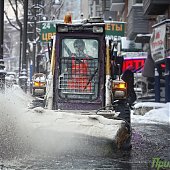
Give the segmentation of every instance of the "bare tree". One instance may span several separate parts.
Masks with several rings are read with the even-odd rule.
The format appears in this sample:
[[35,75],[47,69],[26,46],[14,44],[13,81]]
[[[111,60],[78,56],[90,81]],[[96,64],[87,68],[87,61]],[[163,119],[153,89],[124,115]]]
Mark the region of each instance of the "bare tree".
[[[19,14],[21,9],[22,11],[23,9],[23,1],[25,0],[8,0],[9,3],[13,11],[15,18],[15,22],[10,20],[10,16],[8,16],[8,14],[6,10],[5,9],[4,13],[10,25],[14,28],[20,32],[20,46],[19,61],[19,71],[20,73],[21,63],[21,58],[22,42],[22,26],[23,24],[21,20]],[[19,5],[21,5],[22,9],[19,8]]]
[[[10,20],[10,18],[7,13],[7,11],[4,11],[6,17],[10,25],[19,31],[22,32],[22,24],[23,24],[19,17],[20,10],[23,10],[23,0],[8,0],[9,3],[12,9],[15,16],[15,24],[14,22]],[[22,5],[22,9],[19,8],[19,5]]]
[[[63,6],[65,0],[58,0],[59,4],[55,4],[54,1],[55,0],[41,0],[37,1],[29,0],[28,3],[29,9],[28,9],[30,13],[28,17],[28,25],[27,29],[28,33],[28,41],[27,39],[28,44],[27,48],[28,52],[28,60],[30,61],[35,54],[34,55],[33,46],[36,41],[37,48],[36,53],[40,52],[41,51],[40,36],[40,32],[41,30],[40,25],[38,22],[46,17],[47,20],[52,20],[59,19],[60,11]],[[15,17],[14,16],[14,20],[11,20],[9,14],[8,15],[7,11],[4,11],[6,17],[10,25],[18,31],[20,32],[20,45],[19,64],[19,71],[20,73],[21,63],[22,40],[23,26],[23,21],[20,17],[20,10],[24,11],[23,10],[24,0],[7,0],[11,7]],[[36,2],[40,5],[42,12],[42,16],[40,15],[38,15],[38,10],[37,13],[37,17],[34,10],[35,1]],[[20,8],[18,7],[21,6]]]

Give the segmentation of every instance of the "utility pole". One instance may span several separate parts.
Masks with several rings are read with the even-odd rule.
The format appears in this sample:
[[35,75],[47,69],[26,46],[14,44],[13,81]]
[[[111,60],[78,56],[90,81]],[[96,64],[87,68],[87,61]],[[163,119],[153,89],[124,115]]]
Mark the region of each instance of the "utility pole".
[[3,47],[4,31],[4,0],[0,0],[0,90],[3,92],[5,89],[5,75],[6,73],[4,69],[5,68],[4,64],[3,55]]
[[20,87],[25,91],[23,92],[27,92],[27,57],[26,53],[27,45],[27,29],[28,13],[28,0],[25,0],[24,3],[24,20],[23,35],[22,40],[23,44],[22,53],[22,69],[20,74],[19,81]]

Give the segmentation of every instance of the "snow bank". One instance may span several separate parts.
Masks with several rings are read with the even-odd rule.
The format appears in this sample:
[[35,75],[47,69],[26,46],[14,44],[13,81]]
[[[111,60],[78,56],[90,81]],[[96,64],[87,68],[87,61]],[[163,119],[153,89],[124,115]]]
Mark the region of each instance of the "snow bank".
[[167,105],[165,103],[161,103],[151,102],[142,102],[135,104],[134,108],[136,109],[142,107],[146,107],[159,108],[165,107]]
[[137,103],[135,106],[135,108],[152,108],[151,110],[147,112],[143,115],[135,115],[133,111],[132,113],[132,122],[135,123],[153,123],[166,124],[170,124],[170,103],[158,103],[148,102],[144,102],[142,103]]

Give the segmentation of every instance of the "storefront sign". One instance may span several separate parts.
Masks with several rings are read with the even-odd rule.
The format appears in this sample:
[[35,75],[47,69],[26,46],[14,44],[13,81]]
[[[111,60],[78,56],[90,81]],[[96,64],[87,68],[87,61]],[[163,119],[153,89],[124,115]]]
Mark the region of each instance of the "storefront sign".
[[162,25],[154,29],[151,37],[150,42],[151,53],[152,57],[155,62],[157,61],[165,58],[165,37],[166,29],[166,25]]
[[105,27],[106,37],[108,37],[112,39],[114,39],[115,35],[116,36],[124,37],[125,35],[125,23],[121,22],[112,22],[108,23],[110,22],[105,22]]
[[[115,37],[119,38],[117,37],[124,37],[125,35],[125,23],[123,22],[107,22],[106,20],[105,27],[106,37],[110,37],[108,38],[114,39]],[[42,42],[46,42],[50,41],[51,37],[56,34],[56,27],[54,23],[46,22],[45,22],[41,24],[41,30],[40,41]]]

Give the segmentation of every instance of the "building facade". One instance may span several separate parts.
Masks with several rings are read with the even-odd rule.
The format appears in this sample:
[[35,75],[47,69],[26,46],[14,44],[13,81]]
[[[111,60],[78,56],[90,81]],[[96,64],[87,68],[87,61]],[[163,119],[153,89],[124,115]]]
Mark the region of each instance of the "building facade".
[[104,18],[106,19],[104,20],[110,19],[114,21],[122,21],[127,22],[127,25],[126,30],[128,39],[132,40],[136,40],[135,39],[138,34],[148,34],[152,32],[152,26],[157,23],[161,20],[170,18],[170,1],[168,0],[89,0],[89,16],[100,16]]

